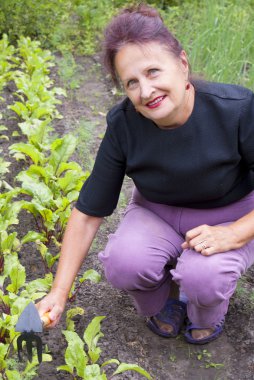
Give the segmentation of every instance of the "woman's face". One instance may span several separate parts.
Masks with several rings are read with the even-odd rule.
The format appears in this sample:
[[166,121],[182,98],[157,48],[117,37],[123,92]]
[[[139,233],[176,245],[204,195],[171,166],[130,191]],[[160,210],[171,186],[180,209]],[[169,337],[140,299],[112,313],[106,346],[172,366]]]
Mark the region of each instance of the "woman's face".
[[180,125],[184,123],[189,116],[188,107],[189,91],[185,89],[188,78],[188,63],[185,52],[183,50],[179,58],[176,57],[168,51],[164,45],[156,42],[150,42],[142,46],[135,44],[127,44],[120,49],[116,55],[115,60],[115,66],[126,93],[138,112],[155,122],[158,126],[165,127]]

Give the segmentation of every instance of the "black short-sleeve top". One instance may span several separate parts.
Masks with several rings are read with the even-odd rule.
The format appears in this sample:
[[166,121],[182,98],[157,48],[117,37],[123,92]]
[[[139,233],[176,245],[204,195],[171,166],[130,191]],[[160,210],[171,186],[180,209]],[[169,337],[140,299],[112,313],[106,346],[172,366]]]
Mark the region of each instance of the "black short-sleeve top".
[[213,208],[223,206],[238,200],[246,195],[254,189],[254,95],[252,91],[240,86],[199,81],[194,83],[195,91],[195,99],[193,111],[186,123],[179,127],[172,129],[161,129],[153,122],[137,112],[128,97],[111,109],[107,115],[107,127],[105,135],[99,148],[94,167],[90,176],[83,185],[76,205],[77,209],[89,215],[102,217],[110,215],[117,205],[124,176],[129,176],[133,181],[139,192],[149,201],[169,205],[196,208]]

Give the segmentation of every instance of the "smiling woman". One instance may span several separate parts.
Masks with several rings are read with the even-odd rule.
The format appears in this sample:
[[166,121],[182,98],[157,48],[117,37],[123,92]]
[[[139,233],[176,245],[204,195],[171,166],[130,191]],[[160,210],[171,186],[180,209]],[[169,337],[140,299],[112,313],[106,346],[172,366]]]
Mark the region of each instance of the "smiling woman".
[[115,57],[115,66],[119,77],[124,86],[127,95],[137,111],[149,119],[153,121],[160,127],[175,127],[186,122],[192,111],[194,103],[194,87],[188,82],[189,74],[189,70],[187,58],[183,50],[178,58],[170,52],[167,47],[156,42],[148,42],[144,45],[139,45],[131,43],[127,44],[119,50]]
[[49,311],[53,326],[57,323],[63,310],[73,281],[88,251],[103,218],[113,213],[117,204],[124,176],[128,175],[134,183],[133,195],[122,220],[115,234],[111,235],[104,251],[99,253],[99,257],[104,266],[106,278],[117,288],[125,290],[132,298],[139,313],[147,318],[147,325],[156,334],[167,337],[175,337],[179,334],[187,314],[189,323],[185,333],[186,342],[197,344],[207,343],[217,338],[222,331],[230,299],[234,292],[239,278],[254,262],[254,213],[253,209],[254,193],[254,93],[246,88],[229,84],[192,81],[187,56],[181,45],[165,26],[159,14],[155,9],[145,5],[140,5],[120,12],[106,28],[104,46],[104,62],[116,85],[122,83],[127,97],[109,111],[107,117],[107,129],[98,152],[92,173],[84,184],[68,224],[62,248],[59,266],[52,290],[39,304],[40,314]]

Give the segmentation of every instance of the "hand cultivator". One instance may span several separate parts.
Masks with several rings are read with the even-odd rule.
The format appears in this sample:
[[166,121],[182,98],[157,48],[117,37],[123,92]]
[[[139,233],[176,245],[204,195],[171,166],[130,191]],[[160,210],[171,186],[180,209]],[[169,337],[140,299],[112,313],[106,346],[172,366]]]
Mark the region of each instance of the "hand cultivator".
[[41,338],[37,335],[34,334],[43,332],[43,328],[49,325],[51,321],[47,313],[44,314],[42,318],[39,315],[38,311],[32,301],[24,310],[20,316],[17,323],[15,331],[23,333],[17,339],[18,356],[20,361],[22,361],[22,355],[21,357],[22,349],[22,344],[24,340],[26,343],[27,353],[28,359],[31,363],[32,359],[32,353],[33,343],[35,343],[37,350],[37,357],[40,364],[42,360],[42,342]]

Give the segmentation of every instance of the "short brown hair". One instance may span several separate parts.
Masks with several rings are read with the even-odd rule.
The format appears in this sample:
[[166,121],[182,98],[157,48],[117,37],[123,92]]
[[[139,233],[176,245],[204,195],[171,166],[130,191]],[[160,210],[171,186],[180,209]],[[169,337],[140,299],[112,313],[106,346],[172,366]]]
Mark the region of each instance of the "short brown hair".
[[115,16],[105,30],[103,48],[103,61],[106,69],[108,70],[115,85],[119,87],[119,82],[115,67],[115,57],[120,48],[129,43],[140,44],[144,44],[149,42],[156,41],[167,47],[171,53],[177,57],[179,57],[182,50],[182,46],[165,25],[162,18],[157,10],[145,4],[142,4],[124,9],[116,16]]

